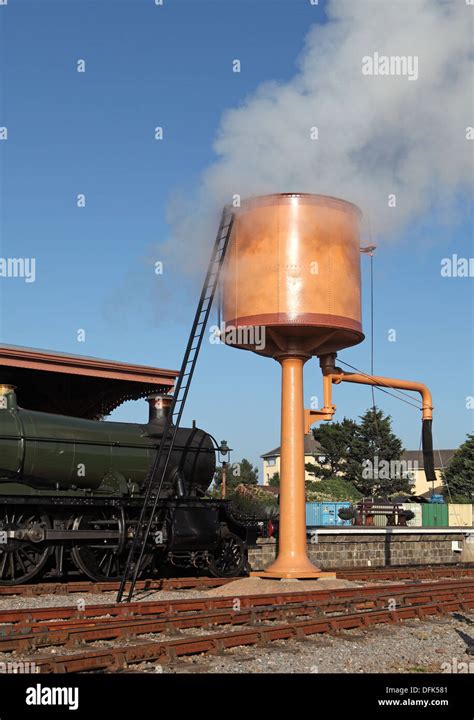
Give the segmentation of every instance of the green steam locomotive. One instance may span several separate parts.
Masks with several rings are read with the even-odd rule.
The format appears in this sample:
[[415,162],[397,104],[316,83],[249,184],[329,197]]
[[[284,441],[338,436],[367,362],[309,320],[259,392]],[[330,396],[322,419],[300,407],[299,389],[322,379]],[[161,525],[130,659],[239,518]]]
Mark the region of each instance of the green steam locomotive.
[[[122,576],[143,502],[142,490],[160,442],[171,400],[169,396],[155,395],[149,398],[149,418],[146,424],[98,421],[27,410],[17,406],[15,388],[11,385],[0,385],[0,586],[23,583],[48,573],[62,578],[72,566],[95,581],[116,580]],[[256,528],[234,515],[228,502],[207,498],[206,494],[215,474],[217,444],[210,434],[194,426],[178,429],[175,444],[165,477],[144,556],[142,572],[151,573],[165,562],[180,567],[206,570],[215,576],[229,577],[240,574],[246,565],[247,546],[256,543]]]

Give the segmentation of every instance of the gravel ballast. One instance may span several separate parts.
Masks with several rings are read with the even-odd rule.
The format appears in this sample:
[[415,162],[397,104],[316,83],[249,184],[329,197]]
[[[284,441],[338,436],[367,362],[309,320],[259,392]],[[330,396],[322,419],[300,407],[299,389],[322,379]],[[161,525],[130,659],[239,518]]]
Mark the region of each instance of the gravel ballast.
[[457,667],[459,672],[459,663],[467,663],[467,670],[474,674],[474,654],[469,654],[469,646],[474,653],[474,613],[462,613],[420,621],[416,620],[404,621],[398,625],[378,625],[365,630],[357,629],[343,632],[336,636],[326,635],[311,636],[306,640],[277,641],[264,648],[242,647],[228,650],[219,655],[182,658],[175,665],[158,667],[141,667],[142,671],[172,673],[200,672],[205,673],[441,673]]

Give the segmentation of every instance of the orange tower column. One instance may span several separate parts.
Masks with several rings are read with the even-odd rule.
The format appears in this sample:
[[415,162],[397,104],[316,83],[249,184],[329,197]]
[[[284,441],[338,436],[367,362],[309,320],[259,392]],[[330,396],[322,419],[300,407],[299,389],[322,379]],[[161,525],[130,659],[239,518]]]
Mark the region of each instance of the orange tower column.
[[277,578],[317,578],[323,576],[334,575],[334,573],[324,573],[310,562],[307,552],[305,499],[304,411],[303,392],[303,367],[309,355],[292,354],[276,357],[282,368],[281,442],[280,495],[279,549],[277,559],[264,572],[251,574],[262,577]]

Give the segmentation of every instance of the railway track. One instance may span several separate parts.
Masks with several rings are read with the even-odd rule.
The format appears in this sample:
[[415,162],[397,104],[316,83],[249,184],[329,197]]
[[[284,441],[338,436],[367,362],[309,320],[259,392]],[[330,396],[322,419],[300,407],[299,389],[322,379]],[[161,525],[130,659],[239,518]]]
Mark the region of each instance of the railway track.
[[[41,628],[43,622],[104,618],[131,618],[139,616],[172,614],[209,611],[209,610],[234,608],[237,596],[229,594],[228,596],[142,601],[127,604],[105,603],[86,605],[81,609],[72,605],[28,608],[0,611],[0,638],[15,628],[23,630],[30,627]],[[286,592],[270,594],[266,593],[249,595],[238,597],[239,608],[267,606],[270,601],[277,604],[292,603],[302,603],[308,598],[326,602],[336,597],[341,600],[373,596],[390,597],[400,593],[418,591],[404,583],[381,587],[373,586],[324,590]],[[436,591],[459,586],[463,587],[472,584],[471,580],[449,581],[445,583],[437,582],[427,583],[418,589],[423,592]]]
[[[336,572],[338,578],[351,580],[372,581],[417,580],[469,576],[474,576],[474,563],[454,565],[397,566],[389,567],[359,568],[331,568],[330,572]],[[0,597],[18,595],[33,597],[48,594],[57,595],[117,592],[119,583],[111,581],[107,582],[75,581],[71,582],[48,582],[32,584],[5,586],[0,586]],[[136,589],[142,591],[176,590],[185,589],[204,589],[217,587],[235,580],[237,578],[226,578],[191,577],[187,578],[153,578],[137,581]]]
[[346,613],[357,610],[382,609],[394,602],[395,606],[420,604],[426,602],[453,601],[460,598],[464,601],[474,600],[474,582],[437,586],[421,590],[402,588],[383,593],[368,593],[334,599],[320,598],[317,593],[306,595],[303,601],[274,602],[274,597],[264,605],[252,604],[238,611],[231,607],[212,607],[206,610],[186,612],[178,609],[168,613],[153,613],[151,608],[136,611],[133,615],[112,618],[99,615],[92,621],[91,617],[65,621],[51,621],[43,624],[19,625],[1,628],[0,641],[0,652],[23,651],[52,646],[74,645],[101,640],[110,640],[150,633],[156,634],[173,629],[204,628],[216,625],[231,625],[254,624],[266,620],[275,621],[308,614],[325,614]]
[[364,581],[369,580],[379,581],[388,580],[401,580],[408,579],[417,580],[469,576],[474,577],[474,564],[455,565],[402,566],[386,567],[381,568],[379,567],[369,569],[363,568],[354,568],[339,570],[336,571],[338,577],[350,580],[360,580]]
[[[102,582],[84,581],[74,581],[72,582],[61,582],[55,583],[51,582],[6,586],[0,586],[0,597],[18,595],[31,597],[49,594],[56,595],[65,595],[79,593],[97,593],[117,592],[120,583],[113,581]],[[149,591],[191,589],[208,589],[221,586],[236,578],[182,577],[180,578],[169,578],[147,579],[136,582],[136,590]]]
[[[48,608],[0,613],[0,622],[5,623],[0,629],[0,652],[17,654],[66,645],[71,653],[33,657],[38,672],[63,673],[122,669],[130,665],[147,661],[162,663],[171,662],[181,656],[214,652],[244,645],[260,645],[277,640],[300,639],[310,635],[357,628],[383,623],[395,623],[407,618],[418,618],[474,608],[474,579],[429,583],[416,588],[405,585],[356,588],[337,590],[243,596],[237,606],[235,596],[190,600],[143,602],[127,605],[98,605],[87,608],[80,618],[74,608]],[[137,636],[189,632],[198,630],[198,635],[144,641],[133,644],[123,644]],[[120,642],[119,646],[95,648],[73,653],[74,645],[97,642]],[[222,632],[211,632],[215,626],[232,627]],[[51,621],[51,611],[56,615]]]

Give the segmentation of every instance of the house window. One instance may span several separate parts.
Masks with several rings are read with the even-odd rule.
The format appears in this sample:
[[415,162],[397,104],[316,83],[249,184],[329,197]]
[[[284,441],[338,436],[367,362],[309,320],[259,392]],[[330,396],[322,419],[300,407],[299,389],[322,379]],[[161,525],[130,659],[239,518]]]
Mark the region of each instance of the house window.
[[318,458],[318,462],[322,464],[325,463],[326,459],[327,458],[323,455],[319,455]]
[[270,466],[275,466],[276,462],[276,458],[274,457],[269,457],[267,460],[267,464]]

